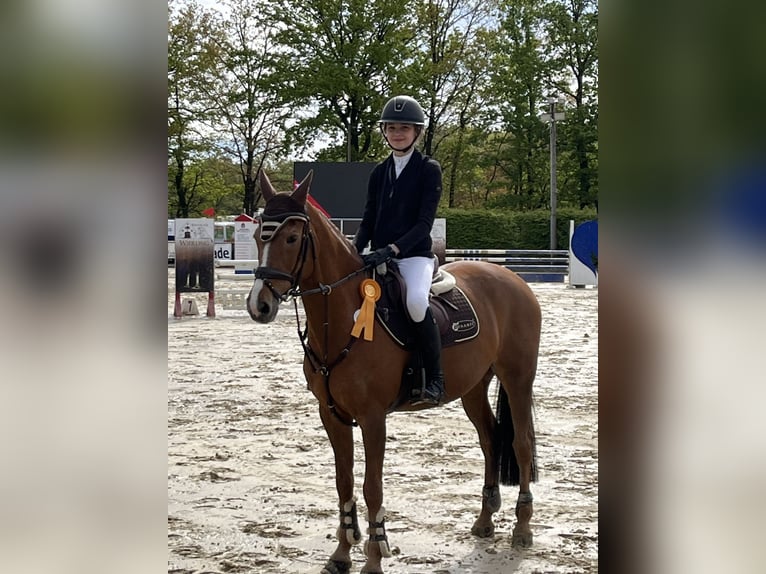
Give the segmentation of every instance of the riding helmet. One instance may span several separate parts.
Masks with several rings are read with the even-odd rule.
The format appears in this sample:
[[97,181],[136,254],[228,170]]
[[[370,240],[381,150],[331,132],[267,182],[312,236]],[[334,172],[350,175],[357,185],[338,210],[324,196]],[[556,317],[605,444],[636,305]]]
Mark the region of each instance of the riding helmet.
[[414,98],[404,95],[400,95],[392,98],[386,103],[381,114],[380,123],[397,123],[412,124],[420,126],[425,126],[425,115],[423,110],[419,104]]

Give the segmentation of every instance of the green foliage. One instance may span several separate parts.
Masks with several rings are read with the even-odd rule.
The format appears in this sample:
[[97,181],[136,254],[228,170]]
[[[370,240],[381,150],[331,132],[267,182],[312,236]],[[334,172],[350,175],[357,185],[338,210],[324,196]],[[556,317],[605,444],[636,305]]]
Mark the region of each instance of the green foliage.
[[217,215],[228,215],[241,213],[242,208],[241,189],[241,176],[238,167],[227,158],[211,157],[193,160],[185,164],[182,177],[185,193],[186,210],[181,209],[178,194],[173,194],[178,168],[175,164],[169,164],[168,171],[168,217],[201,217],[201,211],[211,207],[215,209]]
[[275,40],[281,48],[276,51],[274,73],[270,78],[278,98],[306,110],[288,127],[291,140],[299,150],[312,145],[319,134],[333,139],[337,150],[345,151],[343,159],[358,161],[375,159],[382,148],[377,129],[377,120],[397,74],[397,67],[408,58],[415,32],[407,0],[270,0],[264,9],[277,30]]
[[[447,248],[452,249],[550,249],[550,212],[545,210],[517,212],[489,210],[441,209],[436,216],[446,218],[447,234]],[[557,249],[568,249],[569,237],[569,221],[574,220],[576,226],[583,222],[597,219],[596,209],[584,209],[564,208],[557,211]]]
[[205,102],[205,91],[211,87],[209,73],[213,68],[217,50],[212,17],[202,11],[196,3],[183,4],[173,1],[169,6],[170,16],[168,35],[168,133],[169,202],[168,209],[173,216],[186,217],[192,213],[199,198],[198,192],[201,179],[196,171],[188,167],[195,157],[208,155],[214,147],[210,139],[200,134],[200,125],[210,118]]
[[[383,103],[394,93],[409,93],[418,99],[427,113],[427,128],[419,147],[442,164],[445,207],[501,211],[544,211],[549,208],[549,125],[540,120],[550,95],[563,96],[566,118],[557,124],[558,208],[593,208],[598,202],[598,52],[597,37],[598,5],[596,0],[501,0],[489,3],[471,0],[225,0],[226,10],[193,0],[170,0],[168,31],[168,133],[169,211],[193,212],[198,204],[211,201],[229,206],[231,193],[238,193],[240,209],[253,210],[261,201],[256,172],[263,166],[284,165],[293,159],[331,161],[378,161],[388,153],[376,126]],[[225,158],[238,174],[238,182],[222,184],[203,161]],[[514,233],[504,224],[486,233]],[[547,236],[542,227],[533,233]]]

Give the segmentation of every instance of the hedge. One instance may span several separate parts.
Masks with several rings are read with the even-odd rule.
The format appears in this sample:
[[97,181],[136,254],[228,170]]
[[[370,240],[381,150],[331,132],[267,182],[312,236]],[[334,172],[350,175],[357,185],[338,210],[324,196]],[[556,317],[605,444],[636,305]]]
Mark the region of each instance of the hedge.
[[[550,211],[540,210],[519,212],[491,210],[440,209],[436,215],[446,219],[447,249],[550,249]],[[567,249],[569,242],[569,221],[574,220],[576,226],[586,221],[597,219],[596,209],[558,208],[557,213],[557,249]]]

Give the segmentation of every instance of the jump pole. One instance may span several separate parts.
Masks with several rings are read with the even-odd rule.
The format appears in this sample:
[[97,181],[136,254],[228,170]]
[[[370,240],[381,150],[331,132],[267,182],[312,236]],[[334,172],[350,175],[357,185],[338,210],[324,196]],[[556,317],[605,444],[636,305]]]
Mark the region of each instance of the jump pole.
[[214,291],[208,291],[208,301],[206,315],[208,317],[215,317],[215,298]]

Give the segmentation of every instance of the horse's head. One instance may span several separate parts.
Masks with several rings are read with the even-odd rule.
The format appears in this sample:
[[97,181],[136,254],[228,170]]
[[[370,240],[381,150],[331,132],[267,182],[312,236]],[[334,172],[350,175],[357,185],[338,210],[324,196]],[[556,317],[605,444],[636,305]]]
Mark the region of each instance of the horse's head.
[[255,237],[259,255],[259,266],[256,270],[254,284],[247,298],[247,310],[254,320],[263,323],[269,323],[276,317],[280,303],[288,298],[301,280],[308,253],[310,239],[309,232],[309,219],[306,209],[306,200],[313,175],[311,171],[292,193],[277,193],[266,174],[261,170],[260,175],[261,191],[266,202]]

